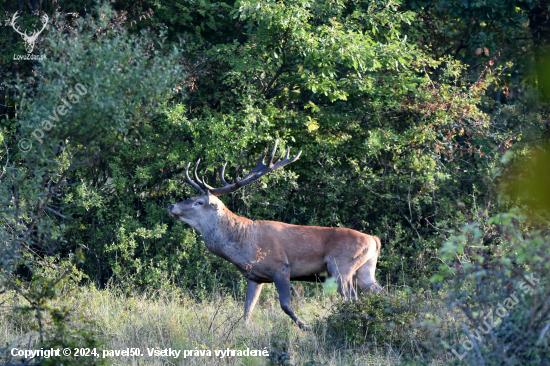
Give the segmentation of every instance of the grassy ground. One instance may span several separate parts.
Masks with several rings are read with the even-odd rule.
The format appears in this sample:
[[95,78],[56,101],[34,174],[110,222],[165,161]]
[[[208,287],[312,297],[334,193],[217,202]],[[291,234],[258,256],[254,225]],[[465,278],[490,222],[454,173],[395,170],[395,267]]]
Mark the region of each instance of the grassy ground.
[[[235,301],[233,297],[218,293],[211,295],[209,301],[197,302],[188,295],[176,295],[168,290],[125,296],[113,289],[99,290],[92,287],[81,287],[72,297],[64,297],[55,305],[66,305],[76,313],[94,322],[97,332],[105,339],[104,350],[139,348],[145,356],[121,356],[108,358],[113,364],[128,365],[263,365],[267,364],[308,365],[397,365],[406,353],[417,352],[422,357],[420,348],[396,346],[385,341],[379,344],[365,343],[361,346],[355,346],[327,333],[327,327],[322,320],[328,315],[332,305],[338,298],[327,296],[320,290],[312,297],[294,297],[293,308],[308,325],[316,325],[315,331],[310,333],[301,331],[279,307],[274,289],[268,285],[265,294],[255,309],[249,326],[245,327],[241,317],[243,312],[243,301]],[[0,311],[0,343],[12,347],[37,343],[37,333],[29,328],[29,319],[22,315],[14,316],[13,308],[3,307]],[[168,357],[148,357],[147,348],[179,350],[211,350],[212,356],[187,356],[184,360],[182,352],[178,358]],[[214,351],[228,349],[233,350],[269,350],[270,357],[216,357]],[[0,295],[0,301],[8,299],[7,305],[14,306],[18,303],[7,294]],[[424,363],[437,366],[443,363],[443,359]],[[74,320],[75,328],[82,320]],[[431,299],[431,305],[438,299]]]

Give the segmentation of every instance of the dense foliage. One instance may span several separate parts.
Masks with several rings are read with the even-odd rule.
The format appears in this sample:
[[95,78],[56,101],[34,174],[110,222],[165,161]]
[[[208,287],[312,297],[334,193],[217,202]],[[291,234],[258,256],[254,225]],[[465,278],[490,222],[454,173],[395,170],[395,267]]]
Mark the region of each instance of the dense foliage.
[[[532,365],[541,363],[550,356],[550,347],[546,336],[549,329],[550,311],[550,292],[548,288],[548,272],[550,265],[550,259],[548,255],[549,241],[548,228],[538,226],[515,210],[492,217],[482,224],[474,222],[457,231],[442,249],[442,258],[451,265],[443,267],[441,272],[432,279],[436,281],[447,278],[449,286],[449,309],[460,326],[460,341],[445,347],[454,349],[457,364],[461,361],[476,364],[496,365],[500,364],[523,365]],[[478,245],[488,238],[493,242],[489,248]]]
[[[101,288],[111,282],[127,288],[154,288],[172,282],[200,297],[219,286],[232,293],[241,294],[244,279],[226,262],[208,253],[193,228],[169,218],[165,207],[196,194],[185,182],[185,165],[200,158],[203,176],[213,185],[221,165],[252,167],[263,149],[276,143],[303,152],[298,162],[222,199],[237,214],[258,220],[266,219],[306,225],[344,226],[381,237],[383,243],[377,276],[380,283],[425,288],[441,263],[438,250],[455,229],[505,210],[519,201],[517,189],[499,199],[497,187],[515,172],[502,166],[516,159],[504,154],[512,148],[518,156],[529,156],[532,147],[548,139],[546,68],[549,28],[544,1],[427,2],[386,0],[358,1],[324,0],[215,2],[200,0],[113,2],[113,8],[84,1],[29,2],[30,10],[10,0],[0,19],[6,25],[15,11],[28,11],[17,20],[24,29],[39,29],[38,16],[46,12],[51,25],[35,45],[35,53],[48,55],[44,61],[12,60],[13,55],[26,53],[21,37],[8,26],[2,27],[0,111],[1,215],[0,286],[14,287],[28,298],[42,335],[41,311],[43,298],[56,298],[55,289],[71,271],[80,271]],[[56,268],[57,277],[42,276],[47,263]],[[33,288],[33,278],[43,278],[38,286]],[[66,266],[52,264],[52,255]]]

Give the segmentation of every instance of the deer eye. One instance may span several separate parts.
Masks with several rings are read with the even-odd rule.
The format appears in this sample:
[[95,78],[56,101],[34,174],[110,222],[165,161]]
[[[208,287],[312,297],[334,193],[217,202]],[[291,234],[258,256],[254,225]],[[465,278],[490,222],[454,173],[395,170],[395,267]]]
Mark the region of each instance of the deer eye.
[[204,203],[201,201],[196,202],[200,205],[201,205]]

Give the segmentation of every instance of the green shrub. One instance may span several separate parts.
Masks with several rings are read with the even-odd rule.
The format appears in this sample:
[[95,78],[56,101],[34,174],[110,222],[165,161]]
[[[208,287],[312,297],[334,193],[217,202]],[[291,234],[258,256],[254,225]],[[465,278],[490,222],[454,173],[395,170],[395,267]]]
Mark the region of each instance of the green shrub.
[[547,277],[550,266],[550,242],[548,227],[536,226],[517,210],[498,215],[488,220],[470,224],[458,231],[442,248],[442,259],[446,261],[439,273],[433,276],[432,282],[446,281],[448,294],[447,302],[449,310],[456,320],[461,338],[459,342],[445,345],[453,355],[453,364],[518,365],[539,365],[546,359],[550,359],[548,332],[550,325],[550,290]]
[[[169,97],[179,71],[177,50],[171,46],[169,51],[163,48],[163,39],[149,33],[133,36],[112,22],[115,14],[107,4],[97,4],[89,16],[75,20],[69,30],[61,26],[49,31],[43,43],[47,58],[37,63],[33,74],[40,82],[27,82],[19,78],[11,81],[18,92],[17,114],[6,120],[2,119],[0,138],[2,145],[0,179],[0,293],[12,290],[20,297],[19,305],[7,308],[22,318],[36,345],[28,341],[23,347],[96,347],[101,343],[93,331],[92,322],[82,318],[81,327],[68,327],[72,319],[80,319],[79,310],[55,305],[56,300],[75,292],[83,275],[76,267],[84,265],[86,255],[93,255],[85,241],[71,234],[71,229],[91,226],[99,220],[93,217],[91,225],[83,218],[88,210],[103,203],[100,187],[92,187],[79,176],[78,172],[96,164],[98,158],[129,143],[126,139],[129,132],[148,122]],[[160,224],[147,231],[142,230],[121,240],[121,245],[129,245],[139,239],[158,236],[164,228]],[[70,364],[95,362],[93,358],[79,358],[72,359]],[[55,20],[62,24],[61,14],[57,14]],[[17,146],[18,141],[28,141],[27,145]],[[75,187],[69,192],[63,187]],[[71,258],[67,262],[57,258]]]
[[[9,283],[22,296],[7,301],[6,308],[11,309],[3,316],[11,325],[13,330],[18,329],[29,336],[11,345],[6,344],[6,348],[0,348],[0,361],[18,361],[25,362],[25,359],[11,358],[10,348],[16,347],[22,350],[57,349],[61,350],[67,348],[71,349],[71,356],[66,356],[62,354],[47,357],[37,356],[41,366],[65,364],[77,365],[99,365],[108,364],[102,357],[80,357],[75,354],[75,349],[90,349],[100,356],[104,338],[96,331],[97,326],[94,320],[84,315],[81,308],[75,309],[72,305],[61,303],[60,299],[77,294],[81,290],[80,284],[87,276],[77,269],[75,261],[59,260],[56,255],[45,259],[27,263],[29,270],[32,274],[32,281],[23,281],[15,276],[9,277]],[[79,259],[74,256],[70,259]]]
[[329,336],[335,339],[343,339],[348,342],[357,344],[370,343],[387,343],[397,345],[401,345],[408,342],[413,334],[412,325],[417,322],[419,315],[417,307],[412,306],[411,302],[413,298],[405,293],[396,293],[392,296],[382,295],[362,296],[353,301],[339,301],[334,304],[329,316],[319,324],[326,325]]

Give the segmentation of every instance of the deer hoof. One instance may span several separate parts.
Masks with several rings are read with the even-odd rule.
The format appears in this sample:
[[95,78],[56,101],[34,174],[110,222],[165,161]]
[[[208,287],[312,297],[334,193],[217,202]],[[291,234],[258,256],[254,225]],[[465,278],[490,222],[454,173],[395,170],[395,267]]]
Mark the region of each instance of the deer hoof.
[[375,295],[381,294],[384,293],[384,289],[378,284],[376,283],[372,283],[374,284],[371,284],[368,290],[371,293]]
[[306,325],[301,321],[297,321],[297,323],[300,328],[301,329],[307,332],[311,332],[312,330],[311,328]]

